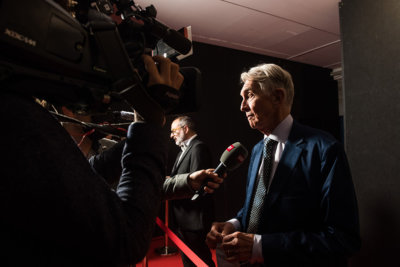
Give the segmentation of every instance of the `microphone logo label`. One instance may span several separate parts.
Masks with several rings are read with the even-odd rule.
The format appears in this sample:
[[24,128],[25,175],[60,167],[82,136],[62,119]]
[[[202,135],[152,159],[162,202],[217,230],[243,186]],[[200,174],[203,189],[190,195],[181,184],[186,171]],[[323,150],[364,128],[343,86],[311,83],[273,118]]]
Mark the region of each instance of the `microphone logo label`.
[[228,153],[229,152],[236,147],[232,146],[234,145],[230,145],[227,149]]

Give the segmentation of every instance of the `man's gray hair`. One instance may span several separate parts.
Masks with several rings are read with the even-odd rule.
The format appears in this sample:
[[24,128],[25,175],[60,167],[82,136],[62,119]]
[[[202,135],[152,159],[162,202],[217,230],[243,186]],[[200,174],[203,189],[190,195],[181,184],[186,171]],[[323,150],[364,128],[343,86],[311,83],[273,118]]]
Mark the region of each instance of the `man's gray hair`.
[[181,127],[186,126],[193,131],[196,132],[196,125],[194,121],[191,117],[184,115],[185,116],[180,116],[175,119],[175,120],[179,120],[178,125]]
[[247,80],[251,80],[259,84],[261,90],[269,96],[274,90],[278,88],[282,88],[286,90],[287,95],[286,99],[286,103],[291,106],[293,102],[294,94],[294,87],[292,79],[291,74],[279,66],[275,64],[263,64],[253,67],[247,72],[243,72],[241,75],[241,80],[244,84]]

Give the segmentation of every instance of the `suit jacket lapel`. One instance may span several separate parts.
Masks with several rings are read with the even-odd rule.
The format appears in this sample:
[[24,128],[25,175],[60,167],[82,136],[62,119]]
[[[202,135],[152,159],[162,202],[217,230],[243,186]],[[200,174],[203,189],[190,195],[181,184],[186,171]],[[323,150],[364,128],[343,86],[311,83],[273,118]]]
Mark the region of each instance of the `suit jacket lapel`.
[[297,125],[294,123],[288,140],[285,145],[285,148],[282,155],[274,175],[270,188],[269,192],[266,200],[269,208],[277,199],[295,167],[296,164],[303,150],[303,138],[297,138]]
[[252,196],[254,189],[255,181],[256,181],[261,162],[262,153],[264,141],[262,139],[254,148],[252,152],[252,155],[251,160],[249,164],[248,183],[245,202],[243,213],[243,219],[242,224],[245,228],[246,230],[247,226],[247,222],[248,212],[250,212]]
[[[190,142],[190,143],[188,147],[184,151],[182,156],[179,156],[182,154],[182,150],[178,153],[174,166],[172,170],[171,175],[175,175],[180,165],[192,147],[195,142],[195,141],[197,137]],[[180,161],[179,159],[180,157]]]
[[176,174],[178,166],[180,155],[182,154],[182,150],[180,150],[177,155],[176,158],[175,162],[171,171],[171,176],[174,176]]

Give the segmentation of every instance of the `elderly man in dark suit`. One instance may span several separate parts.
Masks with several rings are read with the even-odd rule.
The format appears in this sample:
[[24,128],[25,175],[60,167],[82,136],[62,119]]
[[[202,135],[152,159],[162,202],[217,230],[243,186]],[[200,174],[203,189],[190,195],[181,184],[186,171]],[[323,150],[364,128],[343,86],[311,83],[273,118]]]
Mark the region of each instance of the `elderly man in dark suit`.
[[[170,201],[172,216],[170,224],[184,243],[190,247],[194,253],[198,255],[208,266],[215,266],[210,251],[205,242],[206,235],[214,218],[214,204],[211,195],[207,195],[195,201],[188,199],[176,199]],[[170,176],[164,184],[164,191],[169,191],[166,187],[183,173],[192,173],[198,170],[212,167],[212,161],[210,152],[206,144],[199,139],[196,132],[194,121],[189,116],[182,116],[175,119],[171,125],[171,136],[177,145],[181,147],[181,151],[178,155]],[[184,266],[195,266],[185,254],[181,254]],[[171,182],[167,181],[172,178]]]
[[359,249],[360,245],[358,212],[355,192],[348,163],[342,145],[330,135],[322,131],[305,126],[293,120],[290,114],[294,93],[294,88],[291,75],[276,64],[262,64],[251,69],[240,76],[244,84],[241,91],[242,102],[241,109],[245,114],[251,128],[258,130],[264,134],[264,139],[254,146],[251,156],[247,180],[245,203],[235,218],[227,222],[215,223],[207,237],[207,242],[210,247],[215,247],[219,243],[226,255],[225,260],[248,265],[273,267],[318,266],[347,266],[347,258]]

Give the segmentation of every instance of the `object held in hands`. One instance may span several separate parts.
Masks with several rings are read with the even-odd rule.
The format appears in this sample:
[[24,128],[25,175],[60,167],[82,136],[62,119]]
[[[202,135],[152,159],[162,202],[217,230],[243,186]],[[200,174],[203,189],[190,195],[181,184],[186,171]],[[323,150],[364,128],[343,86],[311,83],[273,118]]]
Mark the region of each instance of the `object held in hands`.
[[[241,165],[243,161],[247,158],[248,154],[247,150],[239,141],[227,147],[227,148],[223,153],[220,159],[220,163],[214,171],[215,174],[216,172],[220,178],[225,172],[234,170]],[[208,193],[204,191],[204,187],[208,184],[209,179],[206,179],[203,185],[193,196],[191,200],[195,200],[202,196]]]

